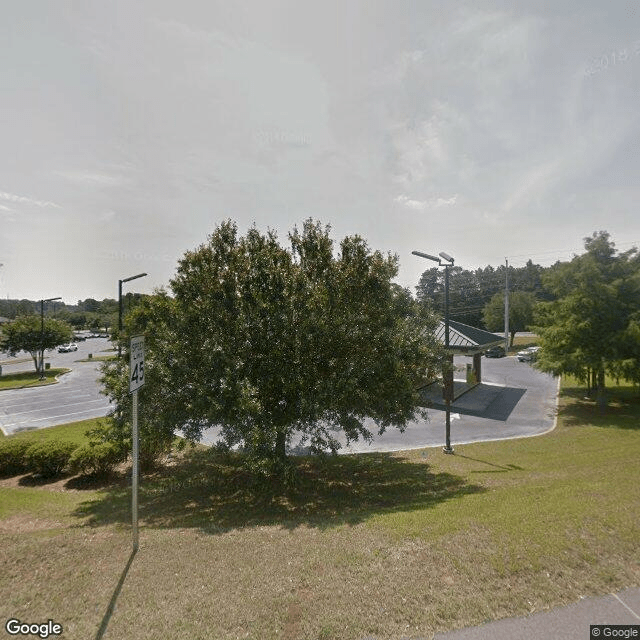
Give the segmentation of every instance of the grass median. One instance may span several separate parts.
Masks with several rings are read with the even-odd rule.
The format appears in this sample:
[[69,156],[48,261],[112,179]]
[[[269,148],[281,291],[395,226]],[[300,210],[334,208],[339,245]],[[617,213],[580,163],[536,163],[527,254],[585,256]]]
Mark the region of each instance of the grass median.
[[41,381],[39,372],[33,371],[22,372],[0,375],[0,390],[13,389],[42,386],[57,383],[56,377],[68,372],[72,370],[68,368],[51,368],[45,370],[45,379]]
[[[108,484],[86,485],[71,477],[35,486],[24,478],[8,478],[0,481],[0,524],[4,540],[0,554],[5,573],[0,592],[4,614],[27,620],[53,619],[65,626],[65,638],[91,638],[101,628],[109,628],[107,637],[272,638],[346,639],[416,637],[507,616],[520,615],[640,583],[640,545],[638,459],[640,452],[640,401],[633,390],[613,388],[611,408],[602,416],[571,382],[563,386],[557,430],[539,438],[456,446],[456,456],[444,456],[440,449],[319,459],[297,458],[300,474],[298,486],[283,493],[241,470],[233,456],[220,457],[199,449],[176,458],[160,472],[142,479],[140,499],[141,547],[127,573],[123,572],[130,554],[130,494],[124,476]],[[104,614],[117,595],[117,605],[110,616]]]

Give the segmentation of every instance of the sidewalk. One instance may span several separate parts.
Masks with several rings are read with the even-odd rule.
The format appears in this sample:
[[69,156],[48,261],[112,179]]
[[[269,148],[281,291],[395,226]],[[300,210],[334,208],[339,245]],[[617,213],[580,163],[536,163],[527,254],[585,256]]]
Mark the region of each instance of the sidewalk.
[[[586,598],[567,606],[518,618],[511,618],[488,623],[483,625],[450,632],[436,634],[433,640],[586,640],[603,637],[640,638],[640,587],[631,587],[615,594],[599,597]],[[637,635],[613,635],[601,632],[590,635],[590,625],[635,625]]]

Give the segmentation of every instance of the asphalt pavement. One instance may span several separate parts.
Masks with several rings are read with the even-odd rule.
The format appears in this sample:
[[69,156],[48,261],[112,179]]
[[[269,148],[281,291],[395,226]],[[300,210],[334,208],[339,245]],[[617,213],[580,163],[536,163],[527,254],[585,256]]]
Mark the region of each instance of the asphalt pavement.
[[576,603],[523,617],[510,618],[492,622],[483,625],[434,635],[434,640],[584,640],[606,638],[640,638],[640,588],[633,587],[606,596],[584,598]]

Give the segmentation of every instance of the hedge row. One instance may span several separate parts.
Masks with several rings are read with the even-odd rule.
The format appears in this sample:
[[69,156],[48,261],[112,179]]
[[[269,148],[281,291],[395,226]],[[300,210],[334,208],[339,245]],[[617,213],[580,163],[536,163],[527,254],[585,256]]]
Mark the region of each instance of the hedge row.
[[88,475],[108,475],[124,458],[121,449],[111,443],[89,444],[80,445],[63,440],[51,439],[36,442],[23,438],[7,438],[0,441],[0,476],[10,476],[25,473],[31,473],[46,477],[53,477],[66,471]]

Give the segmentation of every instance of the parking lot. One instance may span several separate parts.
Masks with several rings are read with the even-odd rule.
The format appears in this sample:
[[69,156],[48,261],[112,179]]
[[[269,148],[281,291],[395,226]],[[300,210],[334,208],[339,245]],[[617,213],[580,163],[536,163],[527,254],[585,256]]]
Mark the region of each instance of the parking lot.
[[[451,407],[451,444],[539,435],[553,427],[556,412],[557,380],[532,368],[529,362],[519,362],[514,355],[506,358],[483,359],[483,384],[461,396]],[[110,408],[109,400],[100,393],[98,362],[79,362],[91,353],[95,356],[111,354],[109,339],[94,338],[77,344],[79,351],[67,353],[47,352],[46,357],[52,368],[67,367],[73,371],[62,376],[57,385],[5,391],[0,391],[0,429],[7,435],[25,430],[40,428],[106,415]],[[335,436],[343,446],[342,453],[389,451],[443,445],[445,429],[445,411],[437,403],[429,408],[427,421],[411,421],[403,433],[392,427],[379,436],[375,424],[370,421],[366,424],[374,434],[373,442],[369,443],[362,441],[347,444],[342,431],[336,431]],[[3,365],[3,373],[33,370],[33,361]],[[216,441],[220,429],[213,427],[203,433],[202,442],[208,445]],[[455,363],[461,372],[469,359],[456,356]],[[294,439],[292,451],[301,453],[305,450]],[[5,354],[0,354],[0,362],[12,362]],[[29,354],[19,354],[21,360]]]
[[[73,370],[60,377],[58,384],[38,387],[0,391],[0,428],[6,436],[21,431],[57,425],[89,418],[105,416],[110,408],[109,400],[99,392],[99,361],[77,362],[87,358],[90,353],[94,356],[108,355],[111,344],[107,338],[92,338],[82,342],[77,342],[78,351],[58,354],[57,350],[45,352],[45,363],[50,363],[51,368],[67,367]],[[16,358],[10,358],[4,353],[0,354],[3,375],[23,371],[34,371],[34,363],[28,353],[20,352]]]

